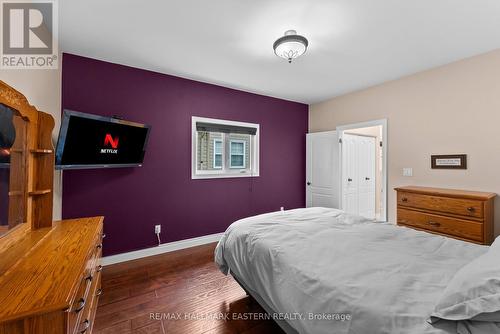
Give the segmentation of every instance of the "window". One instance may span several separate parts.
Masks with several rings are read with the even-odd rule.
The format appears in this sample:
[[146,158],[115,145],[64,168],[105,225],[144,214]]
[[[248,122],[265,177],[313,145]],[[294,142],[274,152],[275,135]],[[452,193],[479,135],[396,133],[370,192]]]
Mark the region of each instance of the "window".
[[245,160],[246,142],[242,140],[230,140],[230,168],[245,168]]
[[209,178],[234,177],[244,177],[259,176],[259,125],[257,124],[222,120],[196,117],[192,117],[192,179]]
[[221,169],[223,165],[222,161],[223,157],[223,145],[222,147],[223,141],[220,139],[214,139],[213,142],[213,168],[216,169]]

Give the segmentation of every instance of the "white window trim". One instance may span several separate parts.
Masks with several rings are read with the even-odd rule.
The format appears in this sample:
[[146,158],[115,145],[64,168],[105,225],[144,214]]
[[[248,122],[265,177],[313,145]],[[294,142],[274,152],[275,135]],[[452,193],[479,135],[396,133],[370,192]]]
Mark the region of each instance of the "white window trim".
[[[260,151],[260,128],[259,124],[225,120],[192,116],[192,173],[191,178],[196,179],[232,178],[247,177],[259,177],[260,173],[259,161]],[[198,138],[198,134],[196,130],[196,122],[202,122],[236,126],[253,127],[257,129],[256,134],[250,144],[251,150],[251,155],[250,159],[251,165],[251,171],[247,170],[237,169],[232,170],[228,169],[223,174],[218,170],[211,170],[197,171],[198,157],[196,149]]]
[[[245,169],[246,163],[246,141],[244,140],[229,139],[229,168],[232,169]],[[233,148],[231,147],[233,143],[239,143],[243,144],[243,154],[233,154],[231,150]],[[234,166],[232,163],[232,159],[230,158],[234,155],[235,155],[239,156],[242,155],[243,157],[243,164],[238,166]]]
[[[217,154],[216,153],[215,148],[215,144],[218,142],[220,142],[222,146],[223,145],[223,139],[220,139],[217,138],[213,139],[213,168],[216,169],[222,169],[222,166],[216,166],[215,161],[216,163],[216,159],[215,158]],[[224,148],[222,147],[222,152],[220,153],[221,157],[221,161],[223,164],[224,158]]]

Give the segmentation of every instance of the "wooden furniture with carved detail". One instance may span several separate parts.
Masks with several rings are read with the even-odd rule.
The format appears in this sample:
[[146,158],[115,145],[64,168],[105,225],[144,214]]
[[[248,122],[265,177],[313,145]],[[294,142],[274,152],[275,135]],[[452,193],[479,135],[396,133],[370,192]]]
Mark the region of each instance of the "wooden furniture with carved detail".
[[32,231],[25,224],[8,235],[11,239],[0,244],[0,252],[8,257],[1,260],[0,265],[0,334],[43,333],[51,334],[66,333],[90,333],[100,293],[100,287],[102,236],[103,217],[95,217],[55,222],[53,226]]
[[7,234],[0,234],[0,334],[30,334],[91,333],[98,300],[100,294],[101,258],[103,231],[103,217],[84,218],[52,222],[53,175],[54,171],[54,152],[52,141],[53,118],[31,106],[22,94],[0,81],[0,99],[1,109],[12,124],[8,141],[3,140],[0,148],[4,154],[2,162],[3,176],[8,180],[8,228],[1,230]]
[[9,215],[9,223],[13,228],[20,223],[26,222],[34,229],[41,227],[47,227],[52,225],[53,186],[54,160],[54,148],[52,142],[52,131],[54,127],[54,120],[51,115],[37,110],[34,106],[30,105],[26,98],[20,93],[0,80],[0,103],[15,111],[13,119],[16,129],[16,140],[10,151]]
[[491,244],[493,240],[494,214],[494,203],[495,193],[446,189],[410,186],[395,188],[397,192],[397,224],[479,244]]

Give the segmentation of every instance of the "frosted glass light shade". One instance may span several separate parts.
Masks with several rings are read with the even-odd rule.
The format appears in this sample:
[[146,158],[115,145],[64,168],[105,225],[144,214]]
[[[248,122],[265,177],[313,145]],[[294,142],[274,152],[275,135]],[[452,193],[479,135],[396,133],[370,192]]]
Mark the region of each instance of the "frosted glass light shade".
[[285,59],[291,64],[292,60],[302,55],[306,52],[308,45],[308,40],[304,37],[296,34],[296,31],[290,30],[286,32],[284,36],[275,41],[273,47],[276,55]]

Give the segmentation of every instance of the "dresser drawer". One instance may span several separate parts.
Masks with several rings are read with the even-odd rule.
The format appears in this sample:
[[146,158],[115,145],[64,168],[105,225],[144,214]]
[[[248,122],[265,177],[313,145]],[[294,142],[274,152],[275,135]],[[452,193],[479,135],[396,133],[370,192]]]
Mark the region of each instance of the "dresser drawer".
[[74,333],[82,316],[84,309],[88,302],[88,296],[91,288],[92,282],[91,277],[89,272],[82,281],[79,288],[72,306],[68,312],[68,333]]
[[97,309],[98,299],[101,293],[101,278],[100,272],[96,272],[93,278],[89,294],[87,298],[87,302],[80,318],[76,325],[74,333],[77,334],[86,334],[91,333],[96,310]]
[[397,224],[410,226],[425,230],[437,232],[448,235],[451,235],[480,242],[483,242],[483,223],[453,218],[432,214],[424,213],[416,211],[398,208],[397,213]]
[[90,315],[92,313],[91,309],[96,307],[96,303],[97,298],[100,293],[100,278],[102,267],[100,264],[102,251],[102,238],[100,233],[97,237],[94,245],[89,251],[89,256],[86,262],[86,269],[85,271],[73,304],[69,311],[68,318],[68,333],[90,333],[93,319]]
[[407,192],[398,192],[397,199],[398,205],[416,208],[425,210],[429,210],[452,214],[477,218],[484,218],[484,213],[483,202],[478,200],[465,199],[446,197],[411,193]]

